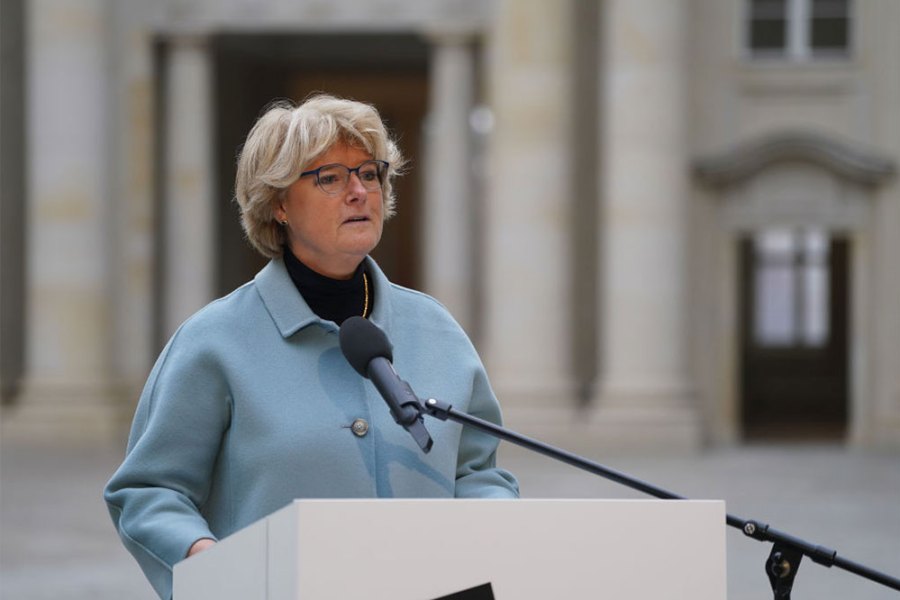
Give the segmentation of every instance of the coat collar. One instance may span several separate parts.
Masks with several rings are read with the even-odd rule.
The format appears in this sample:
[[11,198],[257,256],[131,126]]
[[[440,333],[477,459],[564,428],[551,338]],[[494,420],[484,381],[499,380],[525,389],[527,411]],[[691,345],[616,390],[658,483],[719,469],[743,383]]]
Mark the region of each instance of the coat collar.
[[[278,257],[271,260],[254,278],[255,284],[262,301],[284,339],[312,324],[318,324],[328,329],[338,330],[337,325],[331,321],[325,321],[313,312],[292,281],[282,258]],[[366,257],[366,273],[371,277],[374,290],[374,309],[369,318],[374,323],[387,332],[390,328],[390,281],[371,257]]]

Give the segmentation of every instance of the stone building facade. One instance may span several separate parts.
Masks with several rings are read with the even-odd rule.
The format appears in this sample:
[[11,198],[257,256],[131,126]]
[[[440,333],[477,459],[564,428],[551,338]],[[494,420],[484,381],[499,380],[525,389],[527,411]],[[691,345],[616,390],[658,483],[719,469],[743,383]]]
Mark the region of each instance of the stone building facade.
[[900,68],[900,4],[891,0],[565,0],[557,3],[534,0],[206,0],[120,1],[13,0],[2,3],[3,72],[0,80],[2,332],[3,436],[123,437],[143,380],[160,348],[182,319],[251,277],[262,264],[242,239],[231,197],[235,152],[266,101],[323,90],[375,103],[399,136],[413,167],[399,191],[399,211],[375,256],[394,280],[433,293],[458,317],[481,351],[511,427],[571,447],[673,449],[770,437],[842,439],[863,447],[900,447]]

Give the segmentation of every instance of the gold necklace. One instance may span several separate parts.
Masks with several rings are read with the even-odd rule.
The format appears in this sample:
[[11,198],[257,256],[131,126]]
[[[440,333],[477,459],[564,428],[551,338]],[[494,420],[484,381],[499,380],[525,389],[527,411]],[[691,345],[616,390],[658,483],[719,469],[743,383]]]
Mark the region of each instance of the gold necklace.
[[362,315],[363,318],[366,318],[367,316],[369,305],[369,293],[368,280],[365,272],[363,273],[364,291],[364,307]]

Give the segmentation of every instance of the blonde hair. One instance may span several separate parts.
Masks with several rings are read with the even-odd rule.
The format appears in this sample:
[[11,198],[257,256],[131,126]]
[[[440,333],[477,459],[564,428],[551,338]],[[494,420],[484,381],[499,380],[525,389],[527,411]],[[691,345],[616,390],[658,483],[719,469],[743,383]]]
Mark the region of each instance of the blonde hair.
[[289,100],[279,100],[270,104],[251,130],[238,158],[234,198],[240,207],[241,221],[246,237],[257,251],[269,258],[281,256],[286,239],[286,231],[277,221],[274,212],[285,189],[295,182],[305,169],[337,143],[341,142],[363,149],[375,158],[389,162],[388,171],[382,182],[382,197],[385,220],[395,213],[395,199],[392,183],[394,177],[400,174],[405,161],[395,142],[390,136],[376,108],[369,104],[318,93],[298,105]]

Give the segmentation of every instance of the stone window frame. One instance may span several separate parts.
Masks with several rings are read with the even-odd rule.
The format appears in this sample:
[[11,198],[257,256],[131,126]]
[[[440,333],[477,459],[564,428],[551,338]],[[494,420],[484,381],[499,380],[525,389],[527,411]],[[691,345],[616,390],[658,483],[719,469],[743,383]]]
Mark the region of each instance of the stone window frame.
[[784,42],[782,47],[770,49],[753,49],[751,35],[753,19],[760,17],[754,14],[754,2],[765,4],[765,0],[743,0],[740,25],[742,45],[741,51],[746,60],[752,62],[781,62],[800,63],[814,61],[845,61],[853,58],[855,43],[855,27],[858,20],[858,10],[854,0],[831,0],[834,4],[842,3],[835,9],[845,13],[847,22],[846,45],[841,48],[815,48],[812,44],[812,24],[815,0],[784,0],[785,7],[784,20]]

